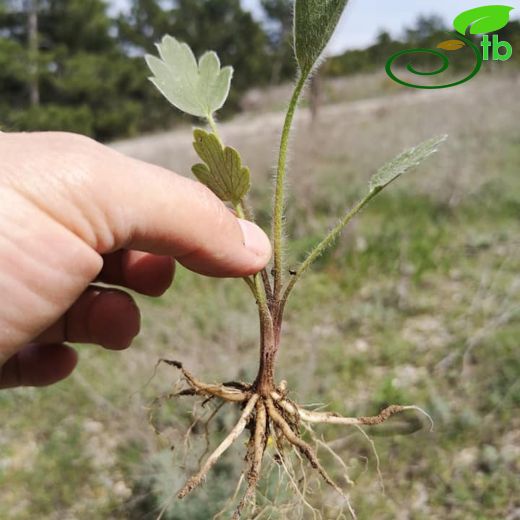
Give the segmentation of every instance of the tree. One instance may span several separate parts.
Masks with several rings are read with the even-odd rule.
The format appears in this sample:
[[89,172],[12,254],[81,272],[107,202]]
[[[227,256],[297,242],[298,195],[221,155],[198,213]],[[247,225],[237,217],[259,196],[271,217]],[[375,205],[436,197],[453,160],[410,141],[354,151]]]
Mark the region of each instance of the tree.
[[292,47],[293,43],[292,20],[293,0],[261,0],[261,5],[264,10],[268,20],[268,26],[267,30],[269,38],[271,54],[274,58],[272,62],[271,82],[276,83],[293,77],[296,70],[296,64],[294,60]]
[[31,106],[38,106],[40,101],[38,70],[38,56],[39,52],[38,31],[38,0],[26,0],[28,35],[28,49],[29,65],[30,87],[30,100]]
[[103,53],[112,50],[116,47],[116,42],[110,33],[112,22],[107,13],[108,6],[106,0],[40,0],[40,29],[42,37],[42,46],[51,49],[62,45],[66,46],[69,54],[82,51]]
[[437,15],[428,15],[430,16],[421,15],[416,20],[413,27],[405,29],[405,39],[412,44],[418,44],[430,40],[440,33],[443,33],[449,30],[444,21],[443,18]]
[[252,86],[265,83],[269,75],[270,63],[268,38],[260,23],[255,20],[250,13],[242,8],[239,0],[181,0],[166,2],[155,0],[133,0],[128,14],[121,16],[118,22],[119,34],[124,46],[139,55],[151,51],[164,34],[170,34],[189,44],[197,56],[208,50],[216,50],[224,64],[233,66],[235,70],[234,84],[236,89],[225,112],[236,111],[240,94]]
[[174,7],[164,8],[162,3],[158,0],[132,0],[130,8],[128,12],[120,15],[117,21],[117,25],[120,39],[127,50],[131,52],[152,52],[154,48],[154,44],[160,40],[164,34],[172,33],[174,27],[173,22]]
[[19,2],[4,0],[0,2],[0,27],[7,37],[0,37],[0,112],[3,113],[11,107],[17,107],[29,104],[29,85],[30,81],[29,70],[27,66],[28,60],[27,35],[27,20],[16,7],[20,7]]
[[267,37],[261,25],[252,17],[251,13],[242,8],[239,0],[178,0],[173,29],[176,36],[189,44],[198,56],[207,50],[217,50],[224,64],[234,66],[235,74],[233,82],[239,93],[253,85],[257,85],[266,81],[266,76],[269,69],[269,59],[267,53]]
[[0,107],[0,117],[9,128],[22,130],[33,129],[55,129],[77,131],[103,139],[137,133],[142,109],[138,98],[144,87],[144,77],[139,84],[136,65],[123,53],[112,33],[113,22],[108,18],[106,1],[102,0],[4,0],[0,21],[4,37],[0,39],[0,63],[6,63],[7,71],[0,71],[0,88],[3,103]]

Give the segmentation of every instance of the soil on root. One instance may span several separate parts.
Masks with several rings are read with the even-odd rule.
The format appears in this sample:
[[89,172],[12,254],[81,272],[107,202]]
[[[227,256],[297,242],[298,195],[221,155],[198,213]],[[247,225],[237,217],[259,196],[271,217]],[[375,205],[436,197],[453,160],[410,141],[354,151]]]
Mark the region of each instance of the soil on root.
[[[232,520],[239,520],[246,506],[254,506],[256,491],[262,472],[262,464],[269,439],[273,440],[277,448],[278,457],[283,457],[284,447],[288,444],[317,472],[321,480],[337,492],[345,501],[352,517],[357,518],[344,491],[331,477],[320,462],[314,447],[304,440],[301,433],[302,428],[311,432],[313,424],[332,424],[348,426],[375,426],[383,423],[395,415],[408,410],[416,410],[426,414],[416,406],[391,405],[375,416],[359,417],[346,417],[330,412],[321,412],[309,411],[288,398],[287,383],[283,382],[266,393],[258,391],[257,386],[235,381],[221,384],[208,384],[201,381],[183,367],[180,362],[162,359],[159,361],[174,367],[180,371],[186,384],[182,390],[157,398],[152,405],[150,422],[158,434],[159,430],[154,421],[153,412],[161,400],[182,396],[193,396],[203,399],[203,404],[217,398],[220,403],[206,423],[206,432],[208,423],[226,402],[233,403],[241,408],[241,414],[238,421],[217,448],[202,461],[199,470],[187,480],[185,484],[177,493],[178,499],[183,499],[203,483],[211,470],[221,457],[237,440],[246,429],[249,433],[246,451],[244,475],[247,485],[242,497],[232,516]],[[339,458],[338,454],[333,453],[334,458]]]

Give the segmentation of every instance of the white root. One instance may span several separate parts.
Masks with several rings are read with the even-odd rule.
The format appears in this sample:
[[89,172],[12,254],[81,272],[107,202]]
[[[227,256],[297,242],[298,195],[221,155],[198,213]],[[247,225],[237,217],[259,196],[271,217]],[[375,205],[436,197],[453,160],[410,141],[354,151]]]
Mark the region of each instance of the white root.
[[256,422],[254,434],[250,441],[251,445],[250,462],[250,467],[247,474],[248,487],[231,520],[239,520],[243,509],[248,501],[255,498],[255,492],[261,472],[263,456],[264,455],[266,440],[267,420],[266,409],[262,401],[256,402]]
[[223,516],[228,510],[231,504],[236,500],[245,479],[245,477],[243,473],[240,478],[233,494],[226,502],[222,510],[221,510],[213,516],[212,520],[217,520]]
[[289,480],[291,486],[299,497],[304,506],[307,507],[313,516],[313,520],[318,520],[322,518],[321,513],[308,502],[304,494],[301,490],[293,475],[287,466],[286,462],[278,447],[276,448],[279,458],[280,464]]
[[433,421],[430,415],[420,408],[412,405],[408,406],[393,405],[388,407],[381,411],[380,415],[365,417],[344,417],[331,412],[312,412],[296,406],[287,400],[281,399],[276,393],[275,396],[279,399],[276,403],[288,413],[299,418],[307,423],[345,425],[356,426],[369,426],[381,424],[395,415],[410,410],[418,411],[424,415],[429,419],[431,426],[431,430],[433,430]]
[[304,424],[305,429],[308,431],[316,445],[320,446],[328,452],[338,463],[344,471],[344,477],[348,485],[354,486],[355,484],[351,479],[348,474],[348,468],[345,462],[325,441],[321,439],[316,436],[313,430],[308,424]]
[[[367,441],[370,445],[375,458],[376,464],[376,470],[378,477],[382,493],[385,494],[385,485],[383,475],[381,469],[381,463],[380,459],[374,440],[366,433],[364,429],[359,426],[356,426],[360,433]],[[369,462],[367,458],[367,470]]]
[[254,394],[250,399],[244,409],[239,420],[230,433],[221,443],[216,449],[208,458],[197,474],[191,477],[177,495],[179,499],[183,498],[202,483],[207,474],[226,450],[231,446],[242,433],[246,427],[250,416],[259,398],[258,394]]
[[[246,460],[248,464],[248,470],[243,473],[232,500],[215,518],[219,518],[235,500],[245,479],[248,487],[233,516],[233,520],[238,520],[246,504],[256,510],[255,492],[260,479],[268,432],[270,430],[277,440],[277,450],[280,457],[279,465],[288,473],[291,485],[300,496],[306,506],[310,506],[302,495],[299,488],[286,465],[281,451],[282,441],[289,442],[302,464],[304,457],[320,475],[322,480],[332,487],[346,502],[348,512],[354,520],[356,514],[350,503],[349,498],[340,487],[328,474],[318,459],[317,450],[319,446],[327,450],[343,468],[347,482],[351,484],[345,463],[329,445],[314,435],[311,424],[331,424],[357,427],[366,438],[368,438],[362,427],[382,424],[395,415],[410,410],[418,411],[429,419],[433,431],[433,421],[427,413],[418,407],[393,405],[382,410],[378,415],[363,417],[344,417],[332,412],[310,410],[299,406],[287,398],[287,384],[283,381],[268,397],[254,392],[254,386],[232,382],[220,385],[203,383],[197,379],[178,362],[163,360],[162,361],[179,369],[188,387],[179,392],[166,394],[157,399],[154,405],[159,406],[162,401],[179,395],[198,396],[206,399],[203,404],[217,396],[222,401],[211,414],[205,425],[206,440],[208,444],[208,424],[226,402],[244,403],[240,418],[231,431],[212,453],[207,457],[197,473],[189,478],[177,495],[180,500],[202,484],[210,471],[220,458],[239,437],[249,425],[251,432]],[[301,426],[310,431],[315,444],[311,446],[300,437],[299,430]],[[379,476],[379,460],[375,451]],[[304,476],[304,490],[308,486]],[[197,418],[194,423],[198,423],[202,418]],[[261,512],[256,511],[256,516],[261,516]],[[309,508],[316,515],[316,510]],[[369,439],[374,450],[373,442]],[[153,419],[153,406],[151,414]]]
[[271,399],[269,397],[266,401],[267,410],[270,418],[280,430],[284,439],[294,446],[299,449],[302,454],[307,458],[313,468],[316,469],[325,482],[333,488],[344,498],[346,497],[343,491],[328,474],[321,464],[311,446],[308,444],[296,434],[282,416],[276,409]]
[[218,397],[226,401],[235,402],[245,402],[249,397],[248,393],[242,391],[236,388],[223,385],[209,384],[204,383],[198,380],[187,370],[183,366],[180,362],[163,359],[161,361],[180,370],[185,379],[193,391],[195,395],[201,395]]

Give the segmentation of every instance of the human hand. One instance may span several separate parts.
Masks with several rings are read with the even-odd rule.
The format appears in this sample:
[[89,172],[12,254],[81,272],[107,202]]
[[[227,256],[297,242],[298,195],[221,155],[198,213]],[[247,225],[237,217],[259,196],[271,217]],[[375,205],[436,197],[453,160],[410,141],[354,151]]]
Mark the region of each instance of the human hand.
[[262,269],[270,259],[271,249],[267,236],[254,224],[238,219],[203,185],[158,167],[126,157],[85,137],[64,133],[0,134],[0,388],[48,385],[69,376],[77,362],[77,353],[63,342],[93,343],[116,350],[127,348],[139,331],[140,313],[131,296],[120,290],[91,285],[96,281],[129,288],[146,295],[159,296],[168,288],[173,280],[175,261],[196,272],[210,276],[235,277],[251,275]]

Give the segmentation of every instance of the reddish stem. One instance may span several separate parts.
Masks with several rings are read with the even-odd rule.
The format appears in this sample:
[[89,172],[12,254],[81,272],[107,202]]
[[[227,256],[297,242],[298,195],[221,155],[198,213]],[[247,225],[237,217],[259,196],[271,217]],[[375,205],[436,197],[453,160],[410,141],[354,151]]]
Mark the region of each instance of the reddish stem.
[[278,318],[279,312],[278,313],[279,305],[274,305],[268,316],[260,313],[260,337],[261,341],[260,348],[260,361],[259,370],[254,385],[257,392],[264,397],[268,397],[275,388],[274,380],[274,376],[276,356],[279,348],[280,340],[281,324]]

